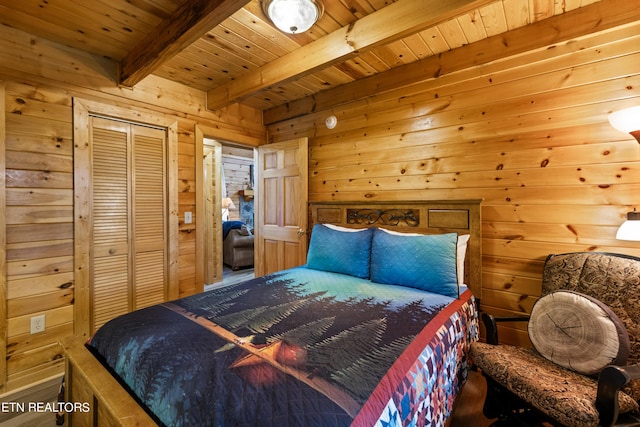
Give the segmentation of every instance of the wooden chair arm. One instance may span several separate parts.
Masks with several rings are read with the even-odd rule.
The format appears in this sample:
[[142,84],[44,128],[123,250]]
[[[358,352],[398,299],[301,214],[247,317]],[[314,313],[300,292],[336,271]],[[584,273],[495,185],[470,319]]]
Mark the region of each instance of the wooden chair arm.
[[499,344],[498,335],[497,322],[529,321],[529,316],[507,317],[496,317],[488,313],[484,312],[481,315],[481,317],[486,329],[486,341],[488,344],[497,345]]
[[596,405],[600,418],[600,425],[605,426],[609,426],[614,425],[617,420],[619,414],[618,391],[629,382],[636,379],[640,379],[640,365],[620,366],[611,365],[604,368],[599,375],[596,401]]

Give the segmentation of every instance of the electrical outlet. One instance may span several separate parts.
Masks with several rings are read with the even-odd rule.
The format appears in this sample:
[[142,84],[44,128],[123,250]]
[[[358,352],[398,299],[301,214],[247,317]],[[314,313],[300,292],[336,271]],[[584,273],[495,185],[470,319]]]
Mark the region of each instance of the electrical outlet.
[[37,333],[44,332],[45,328],[45,315],[37,315],[39,316],[35,316],[31,317],[31,329],[30,333],[33,334]]
[[185,212],[184,215],[184,223],[187,224],[191,224],[192,222],[192,212]]

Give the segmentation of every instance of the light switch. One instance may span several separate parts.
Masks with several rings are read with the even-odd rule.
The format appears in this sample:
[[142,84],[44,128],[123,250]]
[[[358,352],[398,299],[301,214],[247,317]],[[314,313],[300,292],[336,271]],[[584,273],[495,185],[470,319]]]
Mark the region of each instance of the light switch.
[[185,212],[184,215],[184,223],[187,224],[191,224],[192,222],[192,212]]

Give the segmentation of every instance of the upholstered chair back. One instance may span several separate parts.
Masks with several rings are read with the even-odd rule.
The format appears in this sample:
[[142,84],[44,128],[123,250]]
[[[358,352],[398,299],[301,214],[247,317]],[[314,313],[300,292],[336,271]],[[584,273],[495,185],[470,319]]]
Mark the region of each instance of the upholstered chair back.
[[[614,254],[591,252],[579,252],[567,254],[550,255],[546,261],[543,273],[542,292],[543,296],[560,289],[566,289],[585,294],[597,299],[608,306],[620,319],[628,332],[630,341],[630,355],[626,364],[640,364],[640,258],[630,257]],[[624,390],[632,396],[636,401],[640,401],[640,380],[631,382]]]

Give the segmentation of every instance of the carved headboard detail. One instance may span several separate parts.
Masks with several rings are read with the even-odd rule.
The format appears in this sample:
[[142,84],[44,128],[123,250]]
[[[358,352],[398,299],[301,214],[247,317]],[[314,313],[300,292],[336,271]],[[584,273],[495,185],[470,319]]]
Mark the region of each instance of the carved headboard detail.
[[349,224],[353,224],[377,226],[388,226],[386,225],[396,226],[403,224],[410,227],[415,227],[419,226],[420,220],[420,211],[417,209],[356,209],[347,208],[346,213],[347,217],[346,219]]
[[430,201],[418,201],[376,202],[371,203],[355,202],[310,202],[310,227],[318,223],[329,223],[351,228],[381,227],[402,232],[430,234],[454,233],[471,235],[467,249],[467,255],[465,261],[465,282],[473,292],[477,299],[481,298],[482,285],[481,216],[480,207],[482,200],[446,200]]

